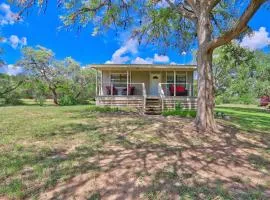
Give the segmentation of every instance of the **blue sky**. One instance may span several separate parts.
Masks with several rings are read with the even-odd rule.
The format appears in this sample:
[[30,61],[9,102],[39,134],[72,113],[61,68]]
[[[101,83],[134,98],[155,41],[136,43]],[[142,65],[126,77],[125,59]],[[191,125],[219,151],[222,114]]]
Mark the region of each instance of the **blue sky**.
[[[61,25],[59,18],[60,11],[56,6],[55,1],[50,1],[47,10],[45,14],[38,14],[36,10],[30,10],[28,14],[24,16],[23,20],[19,22],[14,22],[11,15],[16,13],[16,8],[11,5],[6,1],[1,1],[0,6],[0,34],[6,39],[0,44],[5,50],[4,59],[11,68],[20,57],[20,49],[24,46],[32,46],[41,45],[54,51],[57,59],[62,59],[68,56],[72,57],[83,65],[95,63],[111,63],[115,62],[122,63],[126,62],[131,63],[176,63],[181,64],[190,63],[192,59],[191,51],[181,55],[177,50],[169,50],[165,55],[161,55],[152,47],[142,46],[138,46],[137,42],[132,40],[127,41],[127,37],[123,34],[117,35],[110,31],[106,35],[92,36],[93,28],[89,26],[80,32],[62,30],[58,30]],[[265,9],[260,9],[249,24],[255,32],[254,35],[244,38],[241,44],[249,48],[266,50],[267,43],[270,44],[270,22],[270,11]]]

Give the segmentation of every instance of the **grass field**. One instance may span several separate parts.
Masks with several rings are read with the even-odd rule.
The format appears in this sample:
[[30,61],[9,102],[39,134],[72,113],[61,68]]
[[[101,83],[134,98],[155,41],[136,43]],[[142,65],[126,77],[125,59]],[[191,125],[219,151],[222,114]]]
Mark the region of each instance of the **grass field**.
[[202,134],[197,133],[190,118],[167,117],[159,116],[141,116],[132,112],[98,108],[89,105],[77,106],[58,107],[51,105],[41,107],[33,104],[24,106],[0,107],[0,198],[35,199],[180,199],[252,199],[270,199],[270,113],[253,106],[228,105],[218,106],[217,111],[230,115],[230,120],[217,120],[221,128],[219,133],[212,134],[208,133]]

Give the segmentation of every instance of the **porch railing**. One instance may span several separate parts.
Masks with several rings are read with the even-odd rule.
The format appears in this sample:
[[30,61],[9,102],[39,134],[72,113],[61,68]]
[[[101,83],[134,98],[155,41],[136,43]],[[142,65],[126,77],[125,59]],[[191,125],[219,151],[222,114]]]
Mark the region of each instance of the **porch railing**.
[[193,97],[196,92],[194,92],[195,86],[194,84],[188,83],[175,83],[177,84],[171,83],[160,83],[159,86],[160,96],[166,97],[167,96],[191,96]]
[[118,83],[102,82],[104,83],[100,83],[97,88],[98,88],[97,94],[100,96],[146,96],[146,92],[145,88],[144,83],[127,83],[129,84],[123,83]]
[[143,95],[144,100],[143,103],[143,109],[145,109],[146,105],[146,101],[147,95],[145,85],[145,83],[142,83]]
[[165,96],[164,92],[162,88],[162,83],[159,83],[158,85],[158,89],[161,101],[162,108],[162,112],[164,109],[164,100]]

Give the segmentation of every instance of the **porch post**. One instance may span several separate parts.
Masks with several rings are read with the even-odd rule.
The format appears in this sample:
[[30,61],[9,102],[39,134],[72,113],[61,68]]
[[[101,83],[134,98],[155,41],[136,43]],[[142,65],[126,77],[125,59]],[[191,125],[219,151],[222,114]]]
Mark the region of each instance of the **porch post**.
[[129,71],[127,69],[127,95],[126,93],[127,97],[129,92],[129,86],[128,88],[129,84]]
[[176,71],[174,69],[174,96],[176,96]]
[[188,88],[188,97],[190,93],[190,87],[188,81],[188,75],[186,70],[185,75],[186,73],[185,83],[185,87]]
[[110,89],[111,93],[110,91],[111,97],[113,94],[113,88],[112,79],[112,75],[111,71],[109,71],[110,83]]
[[96,69],[96,96],[98,96],[98,71]]
[[103,90],[103,70],[101,70],[101,95],[104,95]]

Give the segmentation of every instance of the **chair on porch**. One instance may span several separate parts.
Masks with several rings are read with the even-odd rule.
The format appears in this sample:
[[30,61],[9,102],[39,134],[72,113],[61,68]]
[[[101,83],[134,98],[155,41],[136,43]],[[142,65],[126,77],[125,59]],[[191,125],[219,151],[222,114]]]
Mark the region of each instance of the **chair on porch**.
[[111,91],[112,91],[112,95],[117,95],[118,94],[118,90],[113,86],[114,87],[108,86],[106,86],[107,95],[111,95]]
[[[135,87],[133,86],[129,86],[128,89],[128,95],[134,95],[135,89]],[[123,88],[123,93],[121,94],[126,95],[127,93],[127,88],[125,88],[124,90]]]
[[[187,96],[188,94],[188,92],[185,87],[178,85],[178,87],[177,85],[175,89],[176,93],[176,96]],[[169,89],[170,91],[170,96],[174,96],[174,85],[171,85]]]

